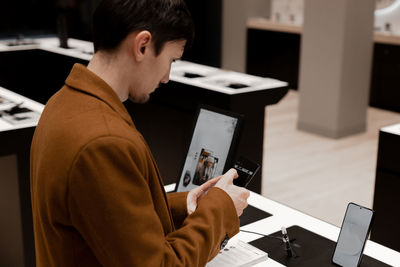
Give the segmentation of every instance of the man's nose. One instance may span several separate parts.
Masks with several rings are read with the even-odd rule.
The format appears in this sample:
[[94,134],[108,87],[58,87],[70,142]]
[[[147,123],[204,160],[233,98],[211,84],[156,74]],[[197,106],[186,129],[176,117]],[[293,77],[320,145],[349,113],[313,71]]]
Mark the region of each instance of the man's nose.
[[169,82],[169,71],[161,80],[160,82],[163,84],[165,84]]
[[160,82],[164,84],[168,83],[169,81],[170,71],[171,69],[169,68],[167,72],[163,78],[162,78]]

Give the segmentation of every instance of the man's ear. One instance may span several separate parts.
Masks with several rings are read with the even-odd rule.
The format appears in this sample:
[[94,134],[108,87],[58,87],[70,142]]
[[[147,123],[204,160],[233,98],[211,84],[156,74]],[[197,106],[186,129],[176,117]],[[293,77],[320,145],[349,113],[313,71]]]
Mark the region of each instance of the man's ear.
[[152,36],[150,32],[148,31],[140,31],[135,34],[133,40],[132,47],[132,51],[135,58],[138,62],[142,61],[144,57],[149,50],[151,44]]

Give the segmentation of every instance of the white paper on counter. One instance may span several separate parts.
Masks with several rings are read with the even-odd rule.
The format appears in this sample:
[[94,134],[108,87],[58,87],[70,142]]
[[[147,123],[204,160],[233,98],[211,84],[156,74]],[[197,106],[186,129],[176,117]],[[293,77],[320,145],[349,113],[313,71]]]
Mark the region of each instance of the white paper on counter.
[[221,250],[219,254],[211,261],[205,266],[210,267],[243,267],[252,266],[258,263],[268,260],[268,254],[265,252],[251,245],[240,240],[235,239],[230,241],[225,248]]

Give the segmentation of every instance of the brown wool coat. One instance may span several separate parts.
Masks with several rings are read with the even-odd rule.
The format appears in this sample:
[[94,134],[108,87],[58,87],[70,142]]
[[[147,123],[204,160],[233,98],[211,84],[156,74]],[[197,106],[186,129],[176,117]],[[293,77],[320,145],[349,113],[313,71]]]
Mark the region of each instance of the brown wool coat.
[[141,134],[137,131],[127,111],[113,90],[101,79],[82,65],[76,64],[66,81],[66,85],[49,100],[36,129],[31,148],[31,189],[37,266],[55,266],[59,267],[68,266],[202,266],[218,253],[220,245],[226,235],[231,237],[238,232],[239,222],[232,200],[224,191],[214,188],[200,201],[196,212],[189,216],[186,215],[186,193],[174,193],[166,195],[158,169],[149,149]]

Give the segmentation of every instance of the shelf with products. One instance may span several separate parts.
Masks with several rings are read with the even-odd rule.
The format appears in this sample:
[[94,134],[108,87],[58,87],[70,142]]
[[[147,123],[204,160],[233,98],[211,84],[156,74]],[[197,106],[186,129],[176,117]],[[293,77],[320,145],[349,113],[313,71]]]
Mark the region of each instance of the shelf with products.
[[[247,20],[247,28],[249,29],[270,31],[274,31],[286,33],[297,34],[301,35],[303,30],[303,26],[298,24],[290,23],[284,23],[276,22],[272,20],[266,18],[258,17],[254,17]],[[373,39],[375,43],[394,45],[400,45],[400,35],[388,32],[383,31],[379,32],[375,32]]]
[[[247,56],[246,69],[247,73],[254,75],[275,78],[289,83],[289,88],[294,89],[298,89],[298,83],[300,60],[300,53],[301,39],[303,28],[301,25],[278,23],[266,18],[255,17],[247,19]],[[400,87],[400,62],[400,35],[396,35],[388,32],[375,32],[373,36],[374,44],[372,69],[370,87],[370,98],[369,102],[370,106],[400,112],[400,104],[397,100],[400,95],[398,88]]]

